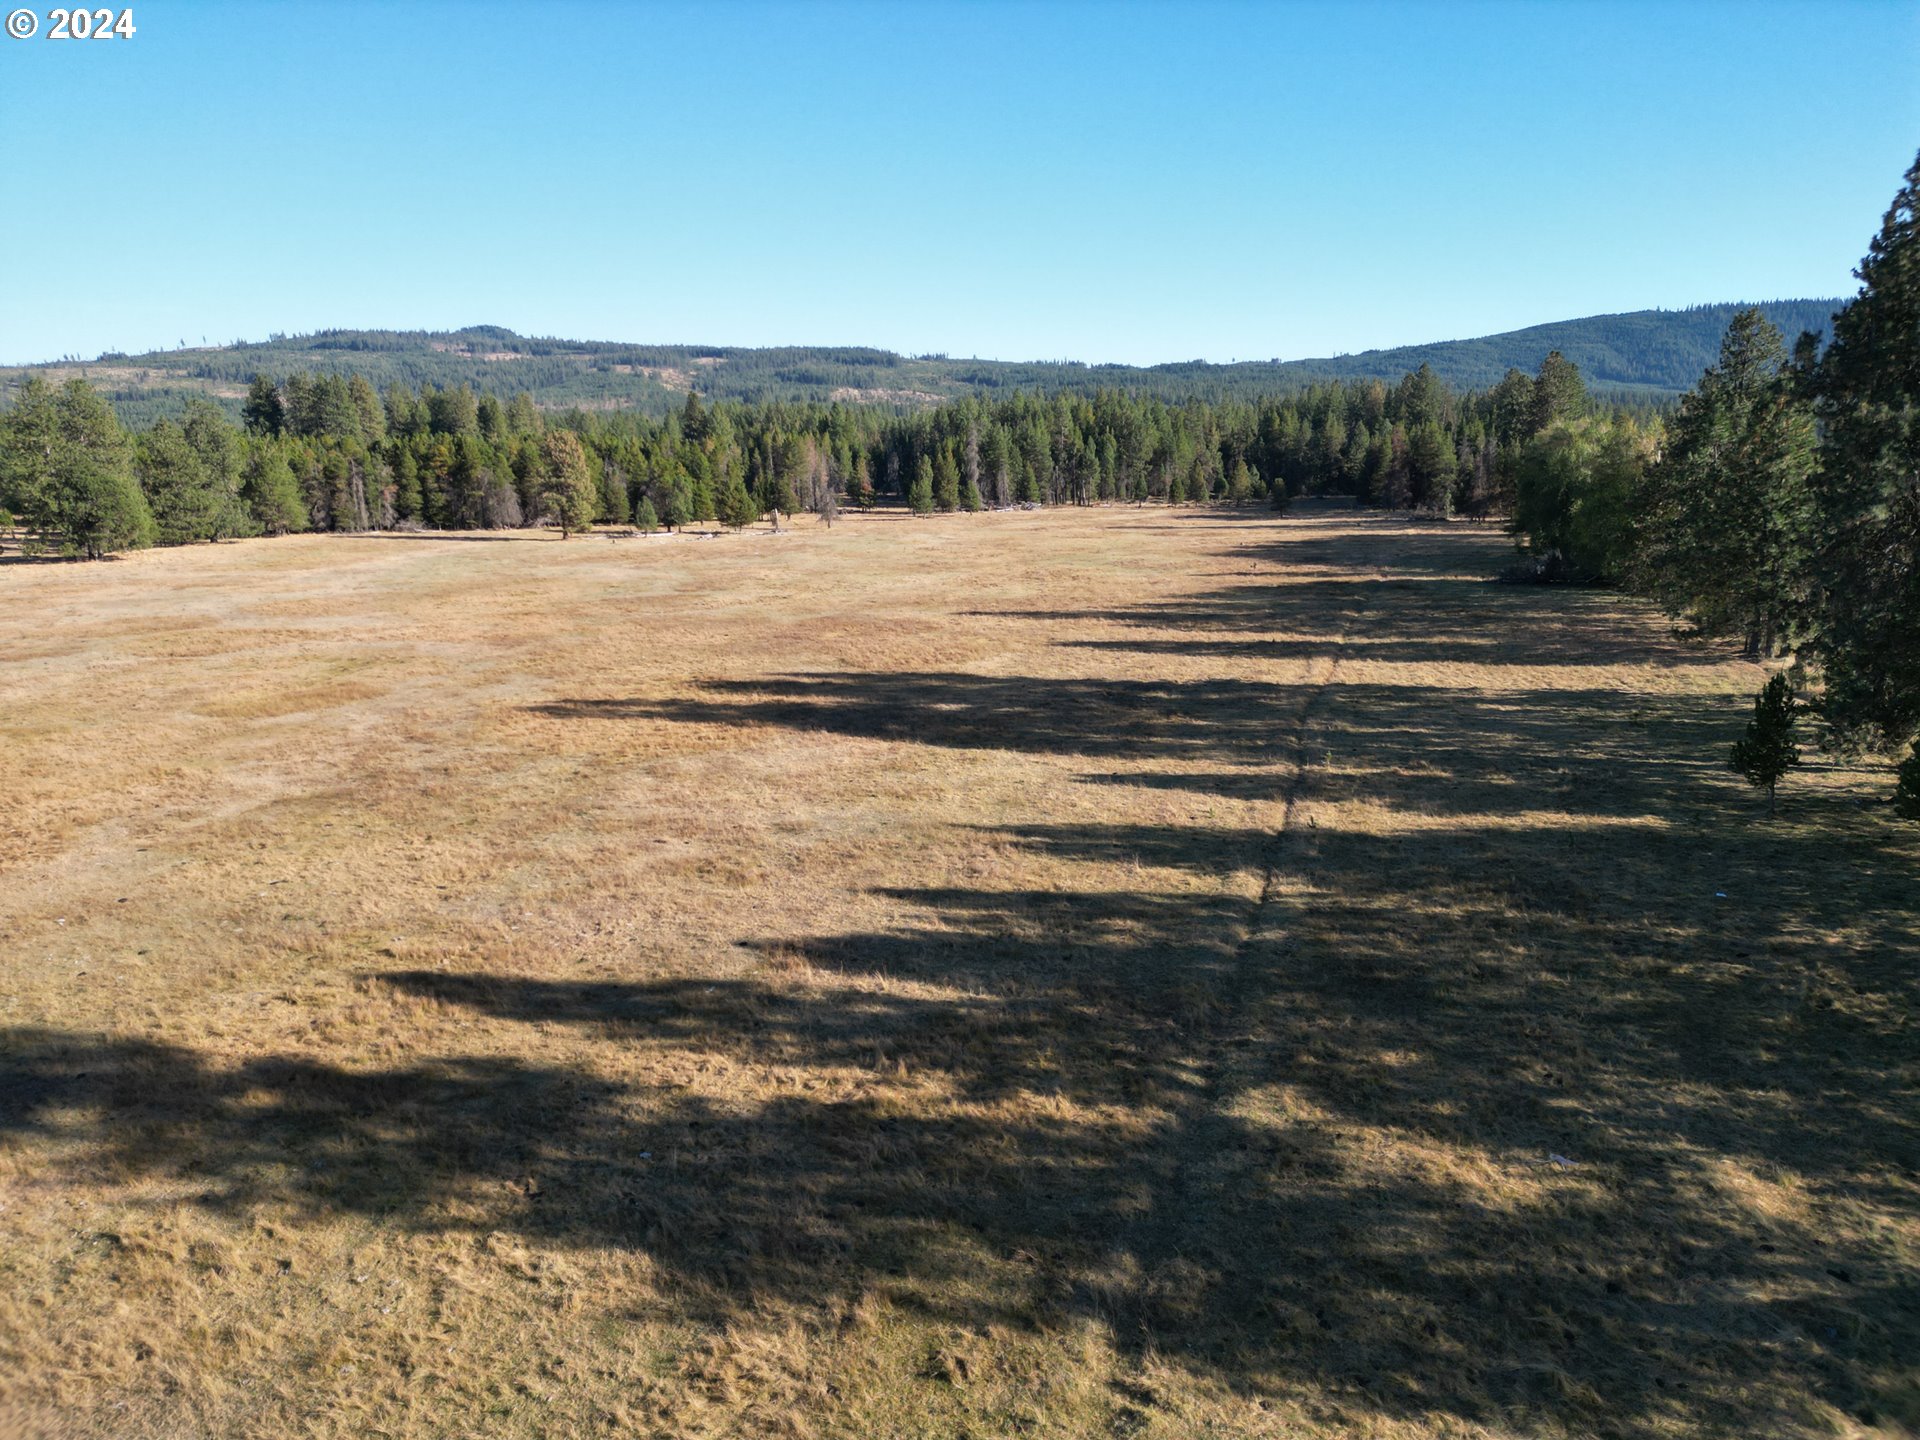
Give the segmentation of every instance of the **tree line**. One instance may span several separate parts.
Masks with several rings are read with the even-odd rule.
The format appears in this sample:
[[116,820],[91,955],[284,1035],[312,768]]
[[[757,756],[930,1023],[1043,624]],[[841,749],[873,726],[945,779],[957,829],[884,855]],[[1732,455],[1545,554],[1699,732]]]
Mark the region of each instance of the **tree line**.
[[1399,381],[1332,382],[1286,397],[1214,403],[1120,394],[969,396],[910,414],[845,403],[707,404],[694,392],[674,414],[540,410],[525,392],[504,400],[464,385],[375,388],[364,376],[327,373],[252,378],[237,428],[204,399],[131,434],[83,379],[56,389],[32,379],[0,421],[0,502],[39,548],[94,557],[130,548],[312,530],[505,528],[548,523],[570,532],[594,523],[673,528],[716,521],[734,528],[807,508],[825,515],[886,500],[923,513],[1021,505],[1188,503],[1280,504],[1300,493],[1342,493],[1385,506],[1487,516],[1511,508],[1517,460],[1534,435],[1565,418],[1593,413],[1575,368],[1553,353],[1532,377],[1515,370],[1490,392],[1458,394],[1424,367]]
[[[1515,456],[1512,527],[1530,553],[1536,578],[1618,582],[1648,596],[1703,635],[1733,638],[1754,658],[1791,661],[1757,701],[1754,721],[1734,767],[1769,790],[1794,761],[1791,721],[1796,710],[1813,710],[1839,747],[1908,746],[1920,731],[1920,218],[1920,160],[1915,160],[1856,273],[1861,288],[1834,316],[1828,344],[1805,332],[1793,346],[1754,308],[1733,316],[1715,361],[1663,425],[1644,427],[1625,417],[1570,416],[1541,430]],[[1902,813],[1920,819],[1920,747],[1902,763],[1895,800]]]

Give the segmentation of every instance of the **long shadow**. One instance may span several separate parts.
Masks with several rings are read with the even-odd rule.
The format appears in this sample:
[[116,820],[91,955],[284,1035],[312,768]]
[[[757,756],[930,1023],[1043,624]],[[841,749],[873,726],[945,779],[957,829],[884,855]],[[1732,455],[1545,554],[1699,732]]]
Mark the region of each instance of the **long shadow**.
[[[1732,825],[1717,755],[1738,704],[1591,689],[1499,691],[1336,683],[1324,689],[1298,742],[1311,763],[1286,835],[1231,825],[1010,822],[989,833],[1010,851],[1137,881],[1128,889],[897,888],[892,928],[786,938],[741,979],[641,983],[413,969],[379,977],[397,996],[569,1039],[660,1080],[607,1082],[610,1065],[520,1064],[483,1056],[357,1072],[292,1057],[222,1067],[186,1048],[15,1029],[0,1041],[0,1141],[36,1134],[61,1164],[185,1181],[210,1208],[279,1199],[409,1226],[648,1252],[688,1313],[715,1325],[773,1303],[832,1320],[865,1293],[945,1325],[1052,1331],[1091,1316],[1124,1351],[1216,1377],[1242,1396],[1310,1397],[1331,1425],[1460,1423],[1512,1434],[1805,1434],[1843,1414],[1908,1424],[1905,1374],[1920,1334],[1920,1297],[1900,1234],[1916,1212],[1920,1117],[1910,846],[1836,805],[1802,801],[1804,825]],[[778,727],[945,746],[1110,758],[1140,767],[1084,780],[1280,799],[1305,696],[1297,687],[1241,680],[1127,681],[931,674],[780,676],[687,698],[555,701],[541,710],[564,720]],[[1179,883],[1203,872],[1263,879],[1260,905]],[[711,1063],[731,1067],[735,1088],[707,1093],[676,1079]],[[1358,804],[1384,823],[1337,822],[1337,806]],[[1563,643],[1602,624],[1581,611]],[[1391,593],[1373,625],[1399,629]]]

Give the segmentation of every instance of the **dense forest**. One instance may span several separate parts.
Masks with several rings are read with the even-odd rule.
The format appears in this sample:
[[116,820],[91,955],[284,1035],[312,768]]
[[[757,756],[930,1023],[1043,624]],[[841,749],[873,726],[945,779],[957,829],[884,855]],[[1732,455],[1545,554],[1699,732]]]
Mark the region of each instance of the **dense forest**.
[[[116,354],[54,366],[0,370],[0,394],[16,391],[36,372],[56,381],[78,374],[104,393],[124,423],[142,428],[162,416],[178,417],[187,398],[205,398],[237,421],[243,388],[256,373],[360,375],[381,392],[395,382],[414,390],[467,388],[505,400],[524,391],[542,408],[636,409],[660,419],[680,405],[691,390],[713,401],[827,403],[837,400],[905,410],[971,394],[1091,395],[1108,391],[1143,399],[1256,402],[1339,381],[1378,379],[1390,384],[1423,366],[1458,390],[1489,390],[1513,367],[1531,372],[1555,349],[1580,368],[1594,394],[1609,403],[1655,408],[1691,386],[1711,360],[1720,334],[1740,305],[1708,305],[1680,311],[1647,311],[1558,322],[1499,335],[1321,359],[1216,364],[1194,361],[1151,366],[963,360],[854,347],[728,348],[530,339],[493,325],[440,333],[341,330],[218,347],[194,347],[135,356]],[[1769,301],[1761,307],[1785,333],[1824,332],[1838,300]]]
[[[1531,374],[1512,367],[1489,389],[1458,391],[1428,363],[1396,380],[1337,380],[1258,399],[1165,398],[1123,390],[975,392],[920,409],[821,401],[706,402],[693,390],[668,414],[596,409],[543,410],[526,391],[505,398],[467,384],[376,387],[364,374],[331,370],[252,375],[236,425],[204,398],[131,434],[88,381],[30,379],[0,423],[0,522],[25,526],[27,548],[93,557],[132,547],[313,530],[625,525],[650,532],[713,521],[735,528],[809,508],[831,524],[841,505],[899,504],[916,513],[1071,504],[1276,504],[1319,493],[1436,516],[1504,516],[1526,558],[1511,578],[1630,585],[1706,636],[1735,637],[1755,658],[1791,658],[1792,669],[1760,697],[1745,770],[1770,787],[1788,765],[1795,694],[1813,697],[1833,739],[1846,744],[1905,745],[1920,729],[1920,247],[1918,161],[1860,266],[1861,291],[1834,316],[1829,344],[1810,328],[1792,345],[1758,307],[1732,313],[1713,363],[1667,417],[1597,399],[1567,356],[1551,351]],[[1899,806],[1920,817],[1920,750],[1903,766]]]
[[[151,542],[184,543],[263,533],[417,527],[472,529],[551,523],[569,531],[594,523],[676,526],[717,520],[734,527],[805,508],[826,513],[883,499],[926,513],[1028,504],[1283,502],[1292,495],[1334,493],[1393,508],[1485,515],[1512,509],[1515,470],[1531,438],[1562,420],[1589,416],[1639,435],[1633,416],[1593,405],[1574,365],[1555,353],[1532,376],[1514,369],[1488,392],[1458,394],[1425,366],[1397,381],[1337,382],[1257,403],[1170,402],[1121,394],[971,396],[907,413],[843,403],[705,403],[694,393],[664,419],[629,411],[544,413],[524,392],[504,401],[466,386],[375,389],[364,377],[305,373],[252,379],[239,428],[204,400],[129,435],[86,381],[31,382],[2,423],[6,459],[0,501],[29,524],[36,545],[91,555]],[[47,468],[63,434],[99,468],[86,485],[64,481]],[[71,498],[88,489],[119,498],[85,507]]]

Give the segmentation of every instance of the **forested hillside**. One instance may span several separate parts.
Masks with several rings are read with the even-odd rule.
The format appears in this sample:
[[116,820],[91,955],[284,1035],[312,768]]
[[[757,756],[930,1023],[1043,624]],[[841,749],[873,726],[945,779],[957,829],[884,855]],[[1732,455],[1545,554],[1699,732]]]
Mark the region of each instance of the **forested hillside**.
[[[1217,364],[1194,361],[1142,367],[1061,362],[1012,362],[901,355],[864,347],[741,348],[536,339],[489,325],[449,332],[335,331],[224,346],[204,346],[0,371],[0,403],[7,403],[30,375],[87,379],[110,400],[123,423],[140,428],[163,416],[179,416],[188,397],[210,398],[237,420],[246,385],[256,373],[281,378],[298,372],[363,376],[380,390],[395,382],[413,389],[466,387],[504,399],[525,392],[543,409],[632,409],[664,417],[694,389],[710,400],[861,403],[911,410],[970,393],[1091,394],[1101,391],[1168,400],[1253,401],[1292,394],[1334,380],[1396,380],[1426,364],[1439,379],[1461,389],[1491,389],[1511,367],[1532,372],[1553,349],[1575,362],[1597,396],[1615,402],[1665,402],[1691,386],[1711,362],[1736,304],[1588,317],[1498,335],[1318,359]],[[1770,320],[1790,337],[1810,329],[1825,334],[1838,300],[1791,300],[1762,305]]]

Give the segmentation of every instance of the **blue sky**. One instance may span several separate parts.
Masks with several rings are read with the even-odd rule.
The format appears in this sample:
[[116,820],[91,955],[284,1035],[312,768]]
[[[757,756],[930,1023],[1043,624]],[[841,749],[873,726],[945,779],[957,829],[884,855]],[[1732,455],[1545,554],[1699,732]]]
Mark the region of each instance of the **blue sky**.
[[913,353],[1130,361],[1297,357],[1485,333],[1581,314],[1718,300],[1841,293],[1920,141],[1920,4],[1020,5],[223,4],[145,0],[131,41],[0,40],[0,363],[344,326],[431,328],[497,322],[527,333],[658,342],[874,344]]

